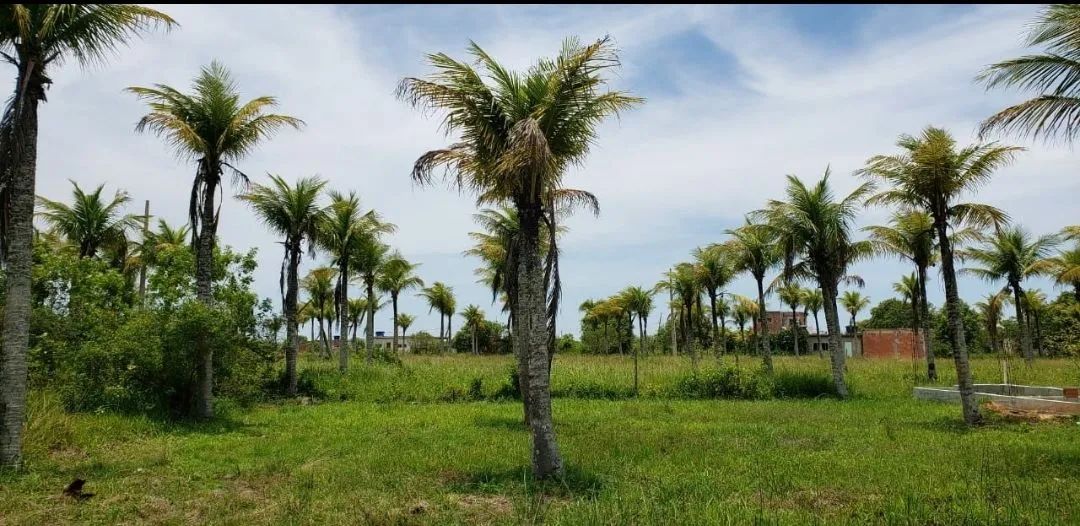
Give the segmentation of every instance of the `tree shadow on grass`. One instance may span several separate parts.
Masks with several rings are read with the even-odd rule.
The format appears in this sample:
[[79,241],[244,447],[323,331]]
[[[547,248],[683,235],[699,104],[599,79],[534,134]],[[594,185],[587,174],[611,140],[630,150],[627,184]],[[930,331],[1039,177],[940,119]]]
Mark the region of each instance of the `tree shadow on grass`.
[[531,468],[521,467],[500,470],[496,469],[481,469],[460,473],[446,483],[447,488],[454,492],[476,494],[506,494],[522,492],[529,496],[541,496],[574,499],[579,498],[592,499],[599,495],[606,483],[601,477],[574,466],[567,466],[562,480],[536,481],[533,477]]
[[191,435],[221,435],[235,433],[258,434],[252,432],[261,427],[227,417],[219,417],[209,421],[175,420],[162,422],[162,428],[167,433],[180,436]]
[[475,426],[511,431],[518,431],[523,432],[528,430],[520,416],[513,417],[477,416],[473,422]]

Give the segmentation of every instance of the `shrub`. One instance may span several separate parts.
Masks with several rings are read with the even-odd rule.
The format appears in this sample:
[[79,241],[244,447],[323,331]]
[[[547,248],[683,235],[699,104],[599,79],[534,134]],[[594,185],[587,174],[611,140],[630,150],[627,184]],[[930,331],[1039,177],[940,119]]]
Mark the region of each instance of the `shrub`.
[[766,375],[760,372],[728,367],[716,369],[706,369],[683,376],[676,381],[673,388],[672,396],[680,398],[710,399],[717,398],[746,399],[764,399],[772,396],[772,389]]

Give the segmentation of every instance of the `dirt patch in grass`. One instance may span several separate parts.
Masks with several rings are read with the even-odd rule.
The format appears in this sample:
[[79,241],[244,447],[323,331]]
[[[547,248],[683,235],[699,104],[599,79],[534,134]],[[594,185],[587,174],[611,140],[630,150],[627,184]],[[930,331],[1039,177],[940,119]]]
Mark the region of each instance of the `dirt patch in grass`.
[[1040,422],[1066,422],[1076,418],[1072,415],[1061,414],[1045,411],[1019,409],[1007,407],[1003,405],[992,401],[985,404],[985,408],[989,411],[999,416],[1006,421],[1035,423]]
[[810,511],[818,515],[832,515],[841,514],[848,510],[856,508],[861,503],[880,500],[878,495],[862,495],[836,488],[822,487],[796,490],[780,495],[765,498],[766,506]]
[[450,494],[447,499],[462,510],[470,523],[475,524],[489,524],[505,518],[513,514],[514,508],[512,501],[504,496],[498,495]]

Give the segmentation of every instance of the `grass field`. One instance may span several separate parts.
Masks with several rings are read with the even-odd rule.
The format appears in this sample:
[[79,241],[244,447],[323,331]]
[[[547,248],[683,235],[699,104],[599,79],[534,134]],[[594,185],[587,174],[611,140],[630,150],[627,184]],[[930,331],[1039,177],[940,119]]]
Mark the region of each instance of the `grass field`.
[[[630,399],[631,360],[618,357],[557,357],[553,382],[557,431],[569,470],[565,482],[536,485],[528,475],[528,435],[521,426],[518,402],[467,401],[471,390],[493,400],[508,377],[509,357],[409,357],[402,366],[358,367],[342,380],[330,364],[306,363],[310,376],[335,402],[269,404],[249,409],[231,408],[219,423],[180,426],[114,414],[64,414],[48,394],[33,394],[25,472],[0,474],[0,524],[129,523],[192,524],[432,524],[467,523],[628,524],[828,523],[947,524],[1060,524],[1080,522],[1080,428],[1075,420],[1033,424],[995,420],[973,431],[961,427],[959,406],[911,400],[912,366],[904,362],[853,360],[848,365],[854,400],[839,401],[828,398],[751,401],[674,399],[665,394],[690,365],[682,359],[654,356],[643,361],[641,398]],[[1014,383],[1080,384],[1080,366],[1072,360],[1042,360],[1029,370],[1017,361],[1009,372]],[[827,360],[780,358],[777,370],[827,374]],[[62,488],[75,477],[83,477],[94,497],[80,503],[59,496]],[[1000,381],[1000,363],[982,358],[974,363],[977,381]],[[944,376],[951,376],[951,361],[941,360]],[[744,368],[756,362],[743,356]]]

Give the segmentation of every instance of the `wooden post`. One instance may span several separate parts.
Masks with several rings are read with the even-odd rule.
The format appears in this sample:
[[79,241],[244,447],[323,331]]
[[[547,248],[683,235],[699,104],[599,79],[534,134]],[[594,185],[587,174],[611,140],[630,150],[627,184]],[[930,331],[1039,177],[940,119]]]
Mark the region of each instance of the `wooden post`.
[[144,206],[143,227],[143,254],[141,254],[142,261],[140,266],[139,279],[139,292],[140,304],[145,304],[147,270],[146,253],[146,242],[149,236],[149,230],[148,225],[149,219],[150,203],[147,199]]

